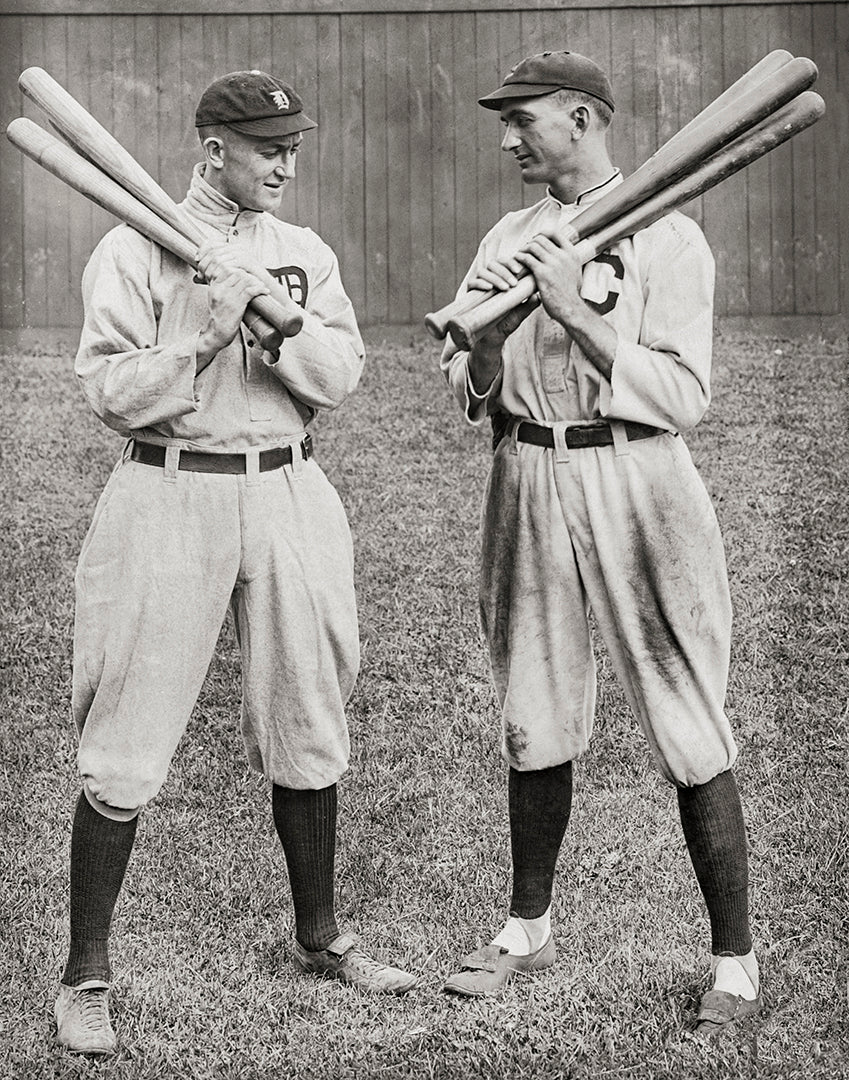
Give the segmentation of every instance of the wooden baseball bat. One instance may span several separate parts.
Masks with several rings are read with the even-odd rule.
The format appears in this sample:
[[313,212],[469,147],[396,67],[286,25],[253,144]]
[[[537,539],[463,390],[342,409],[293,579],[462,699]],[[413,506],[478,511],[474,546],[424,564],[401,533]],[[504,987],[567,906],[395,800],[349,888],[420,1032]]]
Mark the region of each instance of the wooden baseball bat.
[[[99,166],[102,171],[193,244],[196,250],[206,237],[195,221],[185,213],[122,145],[69,93],[41,67],[30,67],[23,71],[18,80],[21,90],[43,110],[54,127],[80,155]],[[246,314],[245,323],[263,347],[270,350],[278,347],[282,340],[299,332],[303,322],[303,312],[263,267],[258,266],[251,271],[269,287],[269,295],[255,298]]]
[[[27,118],[18,118],[11,121],[6,132],[8,138],[18,149],[61,180],[193,267],[197,268],[197,245],[181,233],[100,169],[67,145]],[[273,300],[260,315],[260,304],[252,304],[245,313],[244,323],[265,349],[276,349],[286,336],[293,336],[286,330],[293,325],[286,311],[277,307]],[[280,328],[265,317],[267,312],[283,324]],[[270,300],[268,296],[256,300]]]
[[[813,83],[818,75],[816,65],[808,58],[794,58],[784,50],[775,50],[756,64],[619,185],[571,221],[569,235],[575,243],[591,235],[609,221],[614,220],[658,190],[686,174],[716,151],[759,122]],[[425,323],[434,337],[444,338],[450,321],[492,297],[494,292],[475,290],[462,296],[439,311],[426,316]]]
[[799,57],[791,60],[749,89],[740,97],[700,121],[683,137],[674,137],[605,197],[592,205],[570,223],[575,232],[575,240],[583,239],[645,200],[659,189],[690,173],[718,150],[761,122],[813,84],[818,74],[816,65],[809,58]]
[[668,150],[686,136],[703,121],[710,119],[727,106],[734,104],[739,98],[768,77],[773,75],[788,63],[794,59],[793,54],[783,49],[777,49],[766,55],[711,102],[659,148],[653,157],[661,150]]
[[[649,198],[575,244],[582,263],[586,263],[619,240],[631,235],[711,188],[753,162],[817,121],[825,113],[825,102],[816,92],[805,91],[721,149],[686,176],[657,191]],[[496,293],[483,303],[453,318],[448,326],[451,337],[460,349],[469,349],[491,327],[517,306],[531,299],[537,287],[531,275],[523,278],[512,289]]]

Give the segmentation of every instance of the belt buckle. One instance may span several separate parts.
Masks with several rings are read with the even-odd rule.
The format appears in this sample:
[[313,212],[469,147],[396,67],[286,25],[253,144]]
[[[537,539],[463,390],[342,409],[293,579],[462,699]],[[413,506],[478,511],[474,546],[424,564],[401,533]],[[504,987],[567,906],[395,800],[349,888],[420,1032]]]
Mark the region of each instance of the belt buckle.
[[306,432],[301,443],[301,449],[304,460],[308,460],[313,454],[313,444],[312,437],[310,432]]

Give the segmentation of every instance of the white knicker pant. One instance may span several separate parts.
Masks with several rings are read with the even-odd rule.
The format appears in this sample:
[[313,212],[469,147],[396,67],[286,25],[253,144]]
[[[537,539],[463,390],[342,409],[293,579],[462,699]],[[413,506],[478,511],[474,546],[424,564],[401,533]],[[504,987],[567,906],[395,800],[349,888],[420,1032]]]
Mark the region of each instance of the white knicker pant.
[[665,434],[629,443],[618,456],[614,446],[569,450],[568,460],[556,462],[554,450],[503,439],[494,456],[483,509],[481,611],[496,691],[503,710],[503,754],[519,770],[538,770],[580,757],[591,737],[597,679],[587,616],[590,607],[619,679],[663,776],[679,785],[702,784],[733,765],[737,753],[724,708],[730,649],[731,612],[723,546],[713,506],[681,437]]
[[130,809],[144,804],[159,791],[200,691],[228,606],[232,606],[242,659],[242,731],[249,763],[277,784],[295,788],[320,788],[334,783],[347,768],[349,744],[344,708],[355,682],[359,658],[351,539],[346,517],[337,493],[313,459],[252,476],[179,471],[168,481],[164,469],[124,460],[116,467],[100,499],[78,562],[74,649],[73,709],[80,736],[78,764],[92,794],[107,804]]

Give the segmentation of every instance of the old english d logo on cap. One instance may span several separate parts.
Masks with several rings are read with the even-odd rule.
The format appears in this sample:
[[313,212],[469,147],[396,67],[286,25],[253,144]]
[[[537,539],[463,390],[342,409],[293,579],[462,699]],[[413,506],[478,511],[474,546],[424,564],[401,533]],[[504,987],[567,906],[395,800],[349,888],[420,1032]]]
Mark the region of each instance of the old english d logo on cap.
[[212,82],[202,95],[196,111],[195,126],[200,127],[220,124],[254,137],[271,137],[284,136],[313,128],[318,125],[303,112],[303,102],[293,87],[274,76],[258,70],[232,72]]

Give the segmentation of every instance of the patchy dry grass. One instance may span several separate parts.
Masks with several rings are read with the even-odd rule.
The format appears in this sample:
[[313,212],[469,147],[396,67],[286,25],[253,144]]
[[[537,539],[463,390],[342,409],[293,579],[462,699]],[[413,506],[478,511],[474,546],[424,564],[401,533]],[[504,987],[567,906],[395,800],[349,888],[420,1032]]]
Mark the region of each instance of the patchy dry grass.
[[317,424],[318,456],[347,505],[356,543],[363,669],[350,709],[354,761],[340,793],[339,905],[342,919],[378,953],[421,971],[421,987],[401,1000],[377,1000],[296,974],[290,960],[291,917],[283,861],[273,829],[266,785],[245,766],[238,733],[238,658],[228,625],[166,788],[144,816],[114,927],[115,1014],[123,1049],[111,1062],[90,1062],[62,1053],[52,1044],[50,1007],[66,944],[65,899],[70,811],[77,789],[69,700],[73,565],[97,497],[120,444],[89,415],[73,382],[69,355],[0,359],[3,546],[0,758],[4,865],[0,889],[5,980],[0,988],[0,1078],[110,1076],[122,1080],[401,1077],[584,1078],[849,1077],[847,842],[847,664],[849,645],[846,359],[843,343],[734,333],[717,341],[714,404],[688,442],[715,501],[725,533],[736,615],[729,707],[742,749],[738,773],[750,829],[755,923],[768,1005],[761,1023],[710,1047],[689,1034],[707,960],[707,926],[678,826],[674,796],[655,773],[602,653],[598,724],[591,751],[577,769],[575,808],[559,870],[555,917],[561,960],[555,969],[513,984],[499,1001],[462,1001],[440,994],[440,982],[459,956],[487,938],[502,920],[509,879],[504,773],[497,751],[498,720],[476,624],[477,512],[489,454],[486,436],[464,427],[437,374],[435,348],[420,339],[373,347],[361,389],[342,410]]

